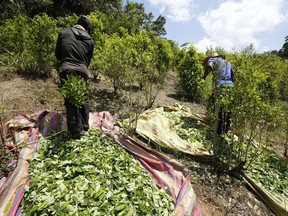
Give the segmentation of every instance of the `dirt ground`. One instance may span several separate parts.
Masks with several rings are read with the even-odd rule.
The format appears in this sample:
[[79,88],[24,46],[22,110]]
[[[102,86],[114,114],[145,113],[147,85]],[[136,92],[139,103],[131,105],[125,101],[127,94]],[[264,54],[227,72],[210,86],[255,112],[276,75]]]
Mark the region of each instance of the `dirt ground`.
[[[191,182],[195,191],[198,201],[200,204],[203,215],[208,216],[236,215],[247,216],[261,215],[262,216],[274,215],[266,205],[240,181],[227,175],[219,176],[214,175],[211,165],[194,161],[190,158],[183,156],[175,156],[177,159],[187,167],[190,173]],[[16,75],[11,73],[0,74],[0,104],[5,105],[1,115],[8,119],[19,114],[31,114],[42,109],[64,113],[65,109],[63,105],[63,98],[57,90],[57,80],[55,77],[45,79],[35,78],[31,76]],[[187,106],[194,112],[204,114],[205,112],[205,107],[201,105],[185,101],[178,97],[175,88],[175,74],[170,73],[164,86],[155,100],[153,107],[162,106],[172,106],[177,103]],[[91,112],[113,110],[112,95],[113,88],[109,82],[102,77],[98,77],[96,81],[92,82]],[[170,155],[172,158],[175,155]]]

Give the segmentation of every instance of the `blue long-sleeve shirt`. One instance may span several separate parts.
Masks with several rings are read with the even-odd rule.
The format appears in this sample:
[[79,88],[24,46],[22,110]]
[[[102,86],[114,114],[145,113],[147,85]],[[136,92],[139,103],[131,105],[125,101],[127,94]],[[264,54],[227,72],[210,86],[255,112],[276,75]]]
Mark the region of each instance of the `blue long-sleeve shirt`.
[[219,73],[219,76],[217,76],[218,80],[215,80],[214,83],[214,87],[215,87],[219,85],[227,85],[225,84],[233,85],[234,81],[234,72],[231,63],[226,61],[220,57],[214,57],[216,58],[211,58],[208,60],[208,64],[213,67],[213,70],[217,73]]

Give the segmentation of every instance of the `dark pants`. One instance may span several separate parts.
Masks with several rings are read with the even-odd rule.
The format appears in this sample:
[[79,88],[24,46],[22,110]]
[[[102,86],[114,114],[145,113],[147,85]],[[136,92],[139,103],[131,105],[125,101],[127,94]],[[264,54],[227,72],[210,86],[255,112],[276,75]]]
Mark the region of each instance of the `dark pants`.
[[[90,112],[89,105],[89,100],[86,100],[84,104],[79,108],[77,107],[66,99],[63,100],[65,100],[64,104],[66,109],[66,114],[68,131],[69,131],[73,138],[80,138],[84,131],[88,131],[89,127],[89,110]],[[67,79],[67,75],[79,75],[85,79],[87,82],[88,78],[86,75],[82,73],[78,73],[77,71],[66,71],[60,73],[60,78],[63,79]]]
[[231,117],[231,112],[224,112],[224,111],[223,107],[220,107],[218,114],[217,132],[217,134],[220,134],[227,133],[230,127]]
[[83,132],[84,131],[88,131],[89,127],[89,101],[87,100],[83,106],[79,108],[76,107],[76,106],[65,99],[66,114],[67,120],[68,131],[70,132],[72,136],[76,138],[80,137]]
[[[219,106],[219,109],[217,115],[218,119],[217,120],[217,134],[222,134],[227,133],[230,127],[231,121],[231,115],[232,115],[231,111],[227,111],[229,110],[227,106],[227,104],[224,108],[221,102],[221,101],[223,97],[229,97],[233,88],[231,87],[218,87],[220,88],[216,90],[218,91],[212,95],[211,100],[212,98],[212,103],[213,111],[215,114],[216,108],[215,106],[216,102]],[[231,105],[231,100],[230,102],[230,107]],[[218,95],[216,98],[215,95]]]

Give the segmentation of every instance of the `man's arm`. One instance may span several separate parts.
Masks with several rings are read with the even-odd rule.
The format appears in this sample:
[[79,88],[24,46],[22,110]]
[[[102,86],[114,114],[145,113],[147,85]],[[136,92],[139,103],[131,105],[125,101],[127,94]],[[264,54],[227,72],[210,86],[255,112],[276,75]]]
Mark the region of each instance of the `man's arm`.
[[58,37],[55,50],[55,55],[58,60],[61,61],[62,57],[61,44],[61,39],[62,37],[60,33],[59,32]]
[[90,64],[91,60],[93,56],[94,48],[94,42],[92,39],[89,50],[88,54],[87,58],[88,56],[88,63],[87,68]]
[[203,78],[203,79],[207,79],[206,78],[212,70],[213,68],[213,64],[214,66],[213,62],[208,62],[206,66],[205,67]]

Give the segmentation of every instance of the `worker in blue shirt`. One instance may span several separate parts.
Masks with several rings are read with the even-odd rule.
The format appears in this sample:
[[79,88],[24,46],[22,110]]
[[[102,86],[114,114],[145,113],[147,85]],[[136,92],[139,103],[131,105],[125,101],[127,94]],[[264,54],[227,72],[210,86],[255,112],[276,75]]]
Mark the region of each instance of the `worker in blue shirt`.
[[220,95],[219,100],[220,106],[218,112],[217,134],[220,134],[227,133],[230,127],[231,111],[227,110],[225,110],[223,106],[221,104],[221,100],[223,96],[227,96],[227,95],[234,86],[234,72],[231,63],[226,61],[224,57],[215,52],[211,55],[208,58],[206,62],[204,74],[203,79],[207,79],[206,78],[212,70],[213,76],[213,93],[212,98],[214,105],[215,103],[216,95]]

